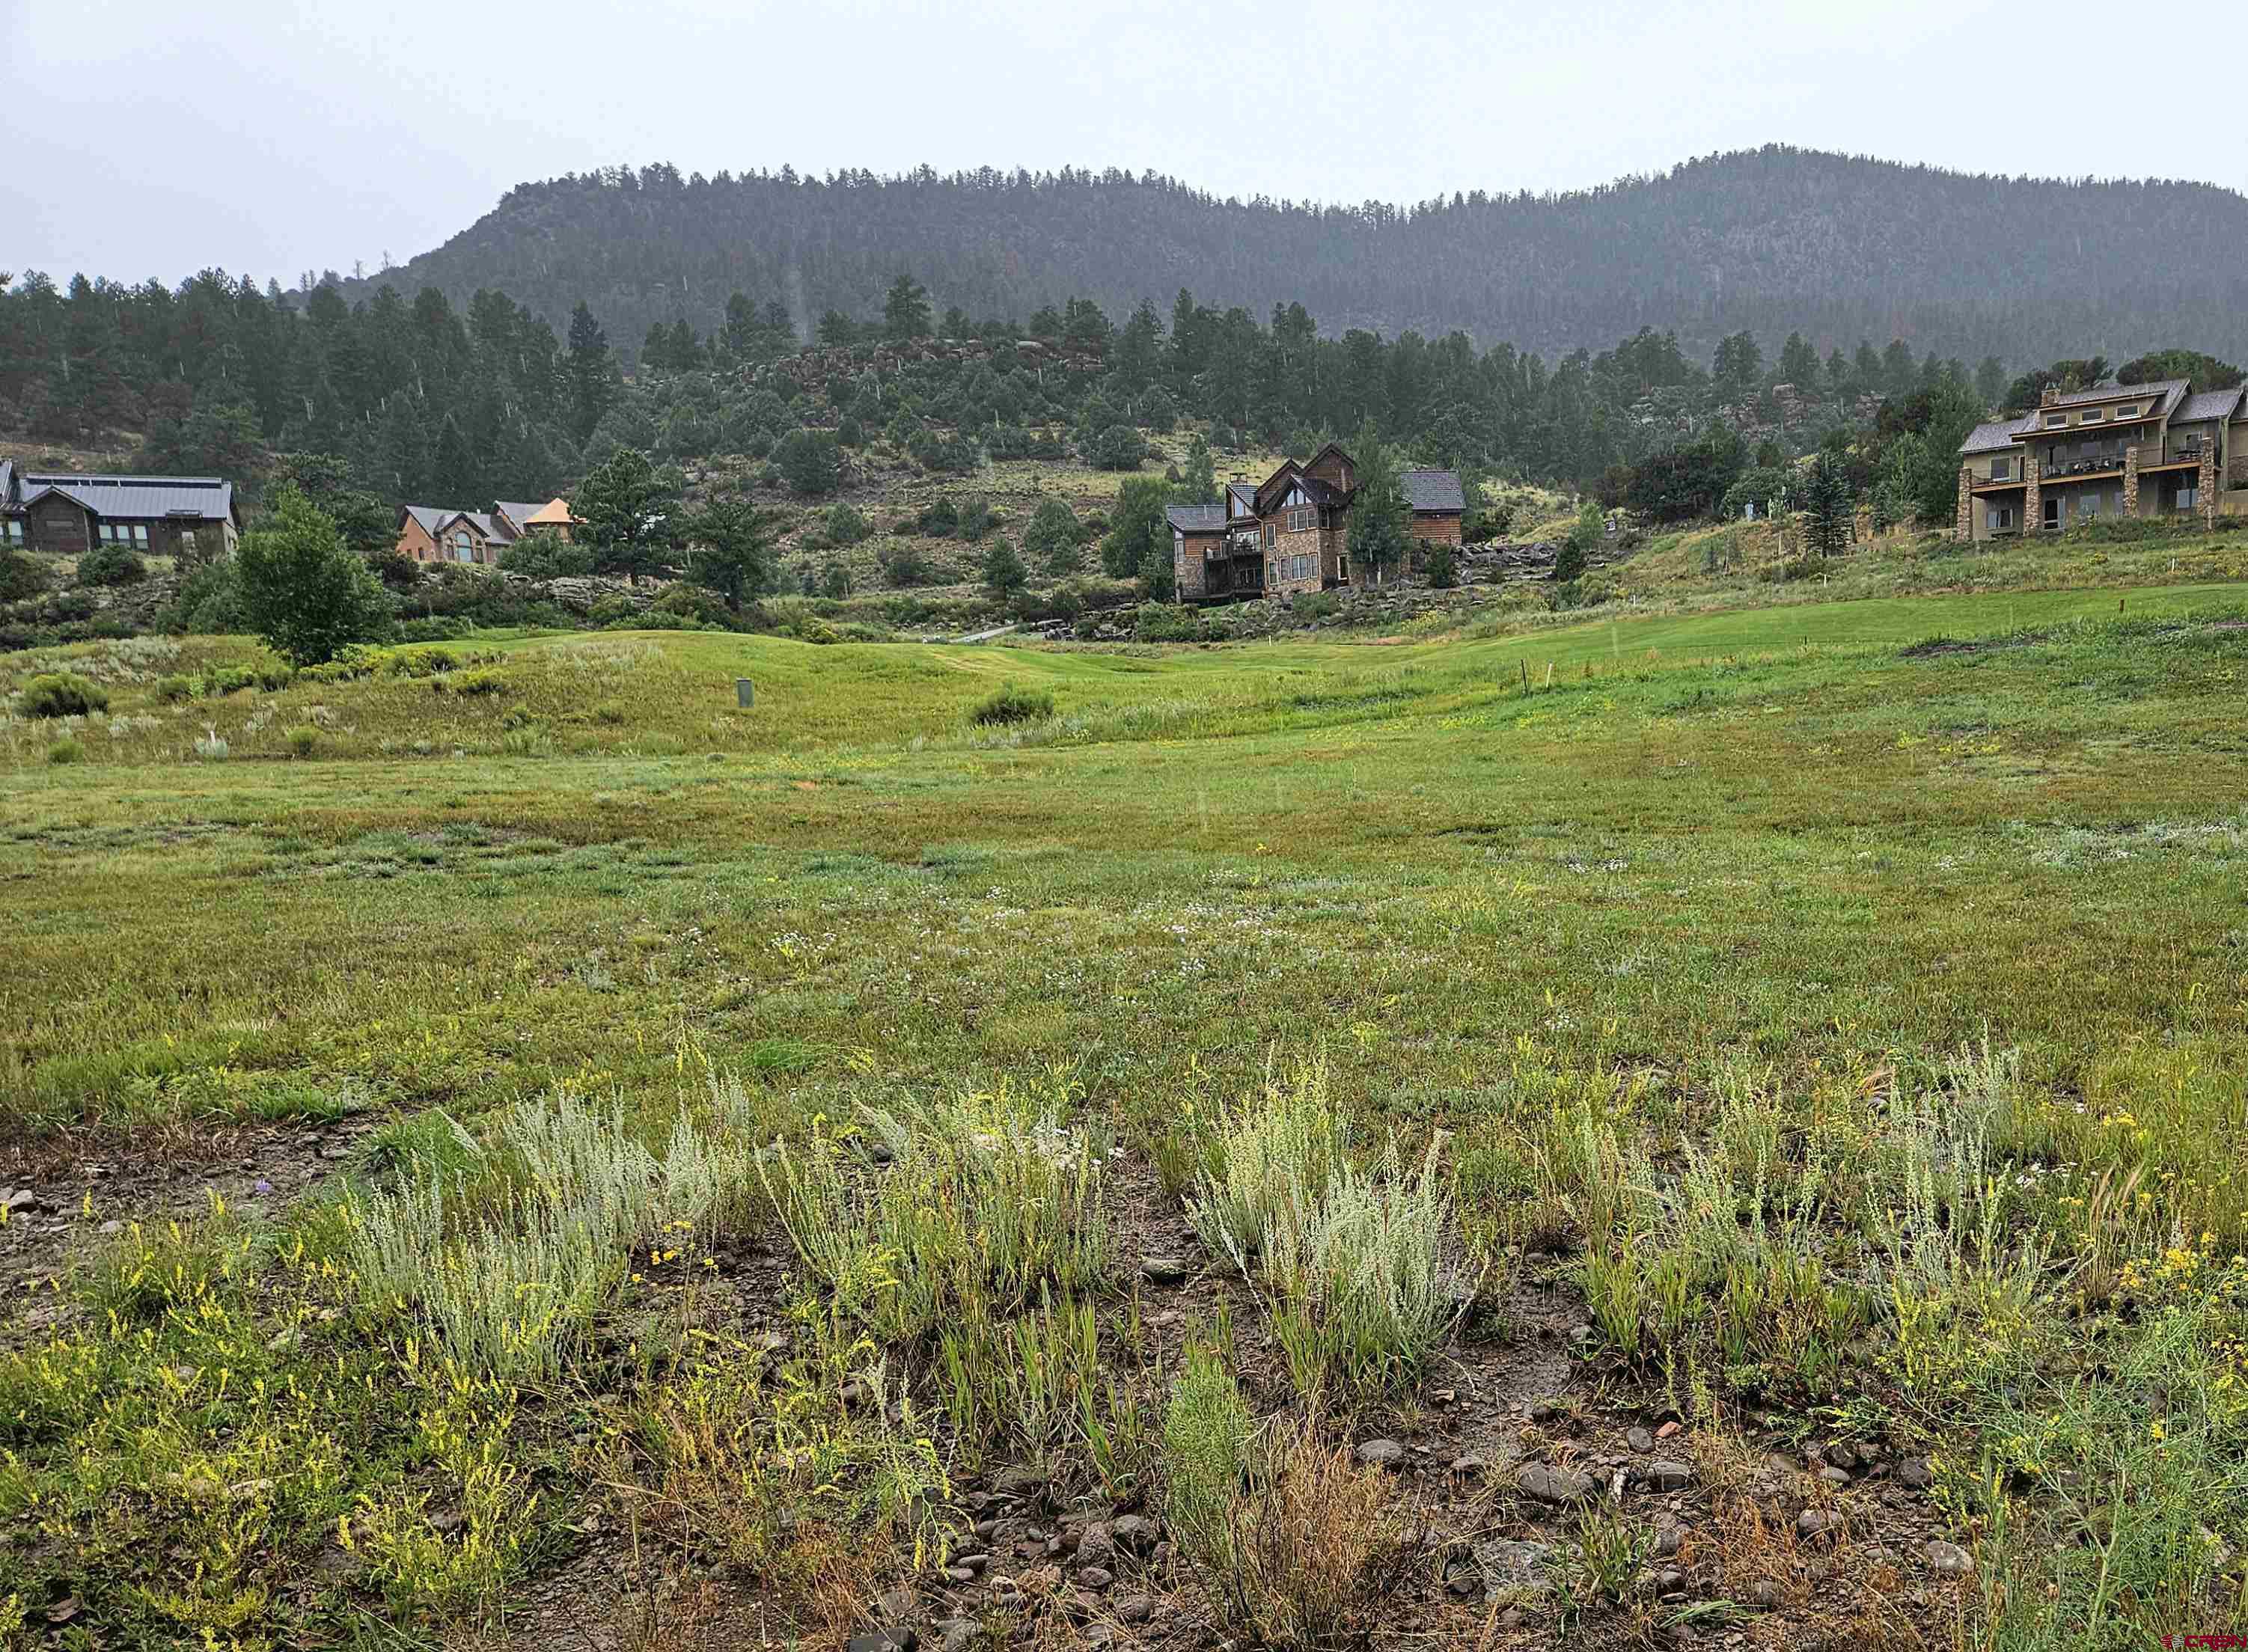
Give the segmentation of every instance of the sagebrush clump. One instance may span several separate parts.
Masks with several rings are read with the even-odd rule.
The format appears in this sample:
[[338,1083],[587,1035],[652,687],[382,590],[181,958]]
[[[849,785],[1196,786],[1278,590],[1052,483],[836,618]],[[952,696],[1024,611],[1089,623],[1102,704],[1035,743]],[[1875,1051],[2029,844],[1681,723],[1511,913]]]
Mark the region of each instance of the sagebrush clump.
[[53,718],[106,712],[111,703],[106,689],[85,676],[67,670],[33,675],[18,696],[17,714],[29,718]]
[[1050,690],[1029,689],[1006,683],[977,704],[970,712],[970,721],[980,726],[1016,724],[1043,720],[1055,715],[1055,701]]

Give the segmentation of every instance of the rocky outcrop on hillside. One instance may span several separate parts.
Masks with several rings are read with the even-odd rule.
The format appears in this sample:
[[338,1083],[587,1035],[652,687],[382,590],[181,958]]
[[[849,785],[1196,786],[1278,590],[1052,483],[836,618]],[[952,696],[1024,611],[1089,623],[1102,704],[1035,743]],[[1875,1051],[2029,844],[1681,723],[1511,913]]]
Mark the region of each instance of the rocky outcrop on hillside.
[[876,345],[815,347],[761,367],[751,374],[752,384],[784,377],[798,388],[810,388],[838,377],[849,378],[869,371],[882,376],[911,366],[981,362],[1006,354],[1025,367],[1057,367],[1067,372],[1097,372],[1105,365],[1100,347],[1066,341],[924,339]]

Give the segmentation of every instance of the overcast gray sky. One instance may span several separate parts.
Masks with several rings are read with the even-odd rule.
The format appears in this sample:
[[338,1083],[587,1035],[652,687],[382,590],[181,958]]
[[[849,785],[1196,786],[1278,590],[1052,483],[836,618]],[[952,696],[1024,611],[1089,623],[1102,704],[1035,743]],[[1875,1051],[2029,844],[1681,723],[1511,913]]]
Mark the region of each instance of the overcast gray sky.
[[[174,280],[208,264],[291,284],[300,271],[407,258],[469,225],[515,182],[609,164],[669,160],[685,172],[795,165],[798,169],[1086,166],[1158,170],[1220,194],[1405,202],[1456,190],[1579,188],[1716,151],[1780,141],[1986,172],[2183,177],[2248,187],[2248,154],[2232,108],[2204,127],[2155,93],[2152,118],[2072,119],[2077,93],[2106,86],[2128,61],[2214,64],[2238,56],[2248,26],[2201,9],[2169,37],[2135,35],[2139,8],[2056,0],[2029,9],[1988,0],[1883,0],[1877,4],[1681,0],[1447,6],[1418,0],[1327,0],[1271,8],[1196,0],[984,0],[977,4],[639,0],[630,6],[422,0],[294,6],[262,0],[1,0],[0,269]],[[2143,49],[2111,51],[2119,29]]]

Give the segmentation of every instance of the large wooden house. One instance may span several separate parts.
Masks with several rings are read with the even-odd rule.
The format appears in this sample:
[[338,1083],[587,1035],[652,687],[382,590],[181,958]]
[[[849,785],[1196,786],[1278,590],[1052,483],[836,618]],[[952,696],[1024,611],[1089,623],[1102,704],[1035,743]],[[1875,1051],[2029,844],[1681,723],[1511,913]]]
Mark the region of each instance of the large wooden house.
[[0,461],[0,545],[75,558],[104,545],[194,561],[216,559],[233,550],[240,525],[230,483],[219,478],[24,472]]
[[[1286,460],[1261,484],[1228,483],[1223,504],[1174,507],[1166,514],[1173,534],[1175,576],[1179,600],[1191,602],[1315,593],[1361,582],[1354,573],[1348,551],[1348,516],[1359,486],[1357,461],[1331,442],[1306,463]],[[1465,503],[1460,479],[1450,470],[1413,470],[1400,477],[1410,511],[1409,537],[1417,543],[1459,544]]]

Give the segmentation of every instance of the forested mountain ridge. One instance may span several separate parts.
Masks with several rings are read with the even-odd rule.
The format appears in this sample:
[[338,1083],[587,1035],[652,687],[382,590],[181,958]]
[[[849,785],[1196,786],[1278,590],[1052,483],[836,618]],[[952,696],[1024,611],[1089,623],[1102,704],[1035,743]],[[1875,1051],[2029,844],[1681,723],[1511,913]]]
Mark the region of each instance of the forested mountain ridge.
[[1732,332],[1803,332],[1820,350],[1901,337],[1924,353],[2025,362],[2067,353],[2092,337],[2128,353],[2190,335],[2219,354],[2248,353],[2248,196],[2196,182],[2037,180],[1980,175],[1774,146],[1688,161],[1666,173],[1563,195],[1458,195],[1406,208],[1222,200],[1155,175],[1086,172],[798,175],[792,172],[684,176],[668,164],[565,176],[511,189],[494,210],[441,247],[345,290],[355,298],[386,283],[409,292],[434,284],[463,307],[478,287],[501,291],[559,328],[582,298],[620,340],[637,340],[653,321],[716,327],[730,293],[785,305],[802,338],[826,310],[868,318],[901,269],[926,284],[939,310],[1021,317],[1083,294],[1116,315],[1188,287],[1200,302],[1263,314],[1275,302],[1302,302],[1327,330],[1450,332],[1550,354],[1601,346],[1646,325],[1673,331],[1697,355]]

